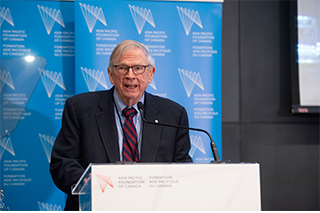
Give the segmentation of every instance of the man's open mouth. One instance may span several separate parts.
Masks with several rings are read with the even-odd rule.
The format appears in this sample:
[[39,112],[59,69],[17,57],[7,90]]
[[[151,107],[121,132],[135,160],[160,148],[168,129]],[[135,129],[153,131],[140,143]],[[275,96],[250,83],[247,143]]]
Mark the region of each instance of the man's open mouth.
[[133,89],[137,87],[137,85],[125,85],[125,87],[129,89]]

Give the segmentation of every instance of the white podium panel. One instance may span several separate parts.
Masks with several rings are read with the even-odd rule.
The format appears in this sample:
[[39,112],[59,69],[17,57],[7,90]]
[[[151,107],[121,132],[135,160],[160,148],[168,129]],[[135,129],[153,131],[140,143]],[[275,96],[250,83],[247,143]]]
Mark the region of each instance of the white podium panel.
[[260,211],[261,209],[259,164],[254,163],[224,164],[204,164],[188,163],[184,164],[94,164],[90,165],[72,193],[80,195],[80,209],[84,210],[103,211],[107,210],[116,211],[140,211],[144,210],[149,211],[153,211],[157,210],[164,211],[226,211]]

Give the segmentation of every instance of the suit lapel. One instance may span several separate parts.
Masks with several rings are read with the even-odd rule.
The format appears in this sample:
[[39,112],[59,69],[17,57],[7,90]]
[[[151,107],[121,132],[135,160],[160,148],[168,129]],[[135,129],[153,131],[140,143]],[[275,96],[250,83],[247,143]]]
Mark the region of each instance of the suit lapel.
[[115,162],[120,160],[120,155],[119,150],[118,139],[117,130],[115,122],[115,118],[113,102],[112,98],[113,90],[113,88],[106,93],[107,94],[102,100],[99,106],[101,110],[100,112],[99,112],[95,115],[99,131],[101,135],[102,141],[105,147],[108,156],[111,163],[115,163]]
[[[101,111],[96,114],[95,116],[100,134],[108,156],[111,163],[115,163],[115,162],[120,160],[119,146],[118,141],[117,128],[115,122],[115,118],[113,100],[112,101],[113,88],[105,93],[106,94],[99,105]],[[158,148],[161,139],[162,131],[163,127],[159,125],[148,124],[144,123],[143,128],[141,150],[141,162],[154,162]],[[153,122],[157,119],[161,123],[165,123],[164,117],[160,114],[161,110],[152,100],[153,96],[145,92],[145,109],[144,115],[146,120]]]
[[[154,162],[160,141],[163,127],[159,125],[156,125],[144,123],[143,126],[142,140],[141,149],[141,157],[140,161],[147,162]],[[149,94],[145,93],[146,97],[145,98],[145,104],[144,108],[145,110],[144,115],[146,120],[151,122],[155,122],[155,120],[159,120],[159,124],[164,122],[164,118],[160,115],[160,108],[156,105],[155,105],[153,100],[152,102],[153,97]]]

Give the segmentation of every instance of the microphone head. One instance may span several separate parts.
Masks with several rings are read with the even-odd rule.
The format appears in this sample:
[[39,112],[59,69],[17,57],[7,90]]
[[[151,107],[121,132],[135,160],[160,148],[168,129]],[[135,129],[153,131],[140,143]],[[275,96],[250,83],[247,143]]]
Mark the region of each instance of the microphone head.
[[139,101],[137,104],[138,109],[139,111],[143,110],[143,106],[142,102]]

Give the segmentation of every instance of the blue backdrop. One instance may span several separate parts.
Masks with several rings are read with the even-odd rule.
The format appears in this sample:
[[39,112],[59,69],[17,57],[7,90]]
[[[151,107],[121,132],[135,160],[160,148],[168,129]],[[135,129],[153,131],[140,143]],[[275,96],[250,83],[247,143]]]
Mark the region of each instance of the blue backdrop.
[[[221,153],[221,37],[222,15],[222,3],[154,1],[96,1],[90,0],[86,1],[76,0],[75,7],[76,63],[75,62],[76,93],[91,91],[102,90],[112,87],[107,74],[108,61],[112,50],[118,43],[125,39],[132,39],[143,43],[147,45],[156,61],[156,70],[153,81],[148,88],[148,92],[169,98],[176,101],[187,108],[191,127],[203,128],[210,132],[218,148],[219,153]],[[203,133],[191,132],[192,147],[190,153],[195,162],[209,162],[213,159],[210,147],[210,138]]]
[[[56,188],[49,173],[49,162],[53,143],[61,125],[61,117],[65,99],[74,95],[74,2],[26,1],[1,1],[0,15],[1,43],[0,85],[1,95],[1,126],[0,151],[1,169],[0,182],[5,195],[4,200],[10,210],[16,211],[29,210],[63,210],[66,196]],[[35,61],[25,62],[24,57],[30,55],[37,57]]]
[[[1,0],[0,5],[1,52],[0,75],[1,114],[0,125],[0,183],[5,195],[4,199],[10,210],[16,211],[29,210],[63,210],[66,196],[56,188],[49,174],[49,165],[52,146],[61,125],[61,118],[65,100],[73,94],[112,88],[107,73],[108,61],[112,50],[123,39],[134,39],[147,45],[156,61],[156,71],[153,82],[148,87],[148,92],[175,100],[187,109],[191,127],[206,129],[213,137],[221,157],[221,34],[222,16],[222,3],[169,1],[83,1],[67,2],[45,1],[11,1]],[[190,153],[195,162],[209,162],[213,160],[209,139],[206,134],[190,131],[192,146]],[[28,54],[36,57],[28,62],[24,59]]]

